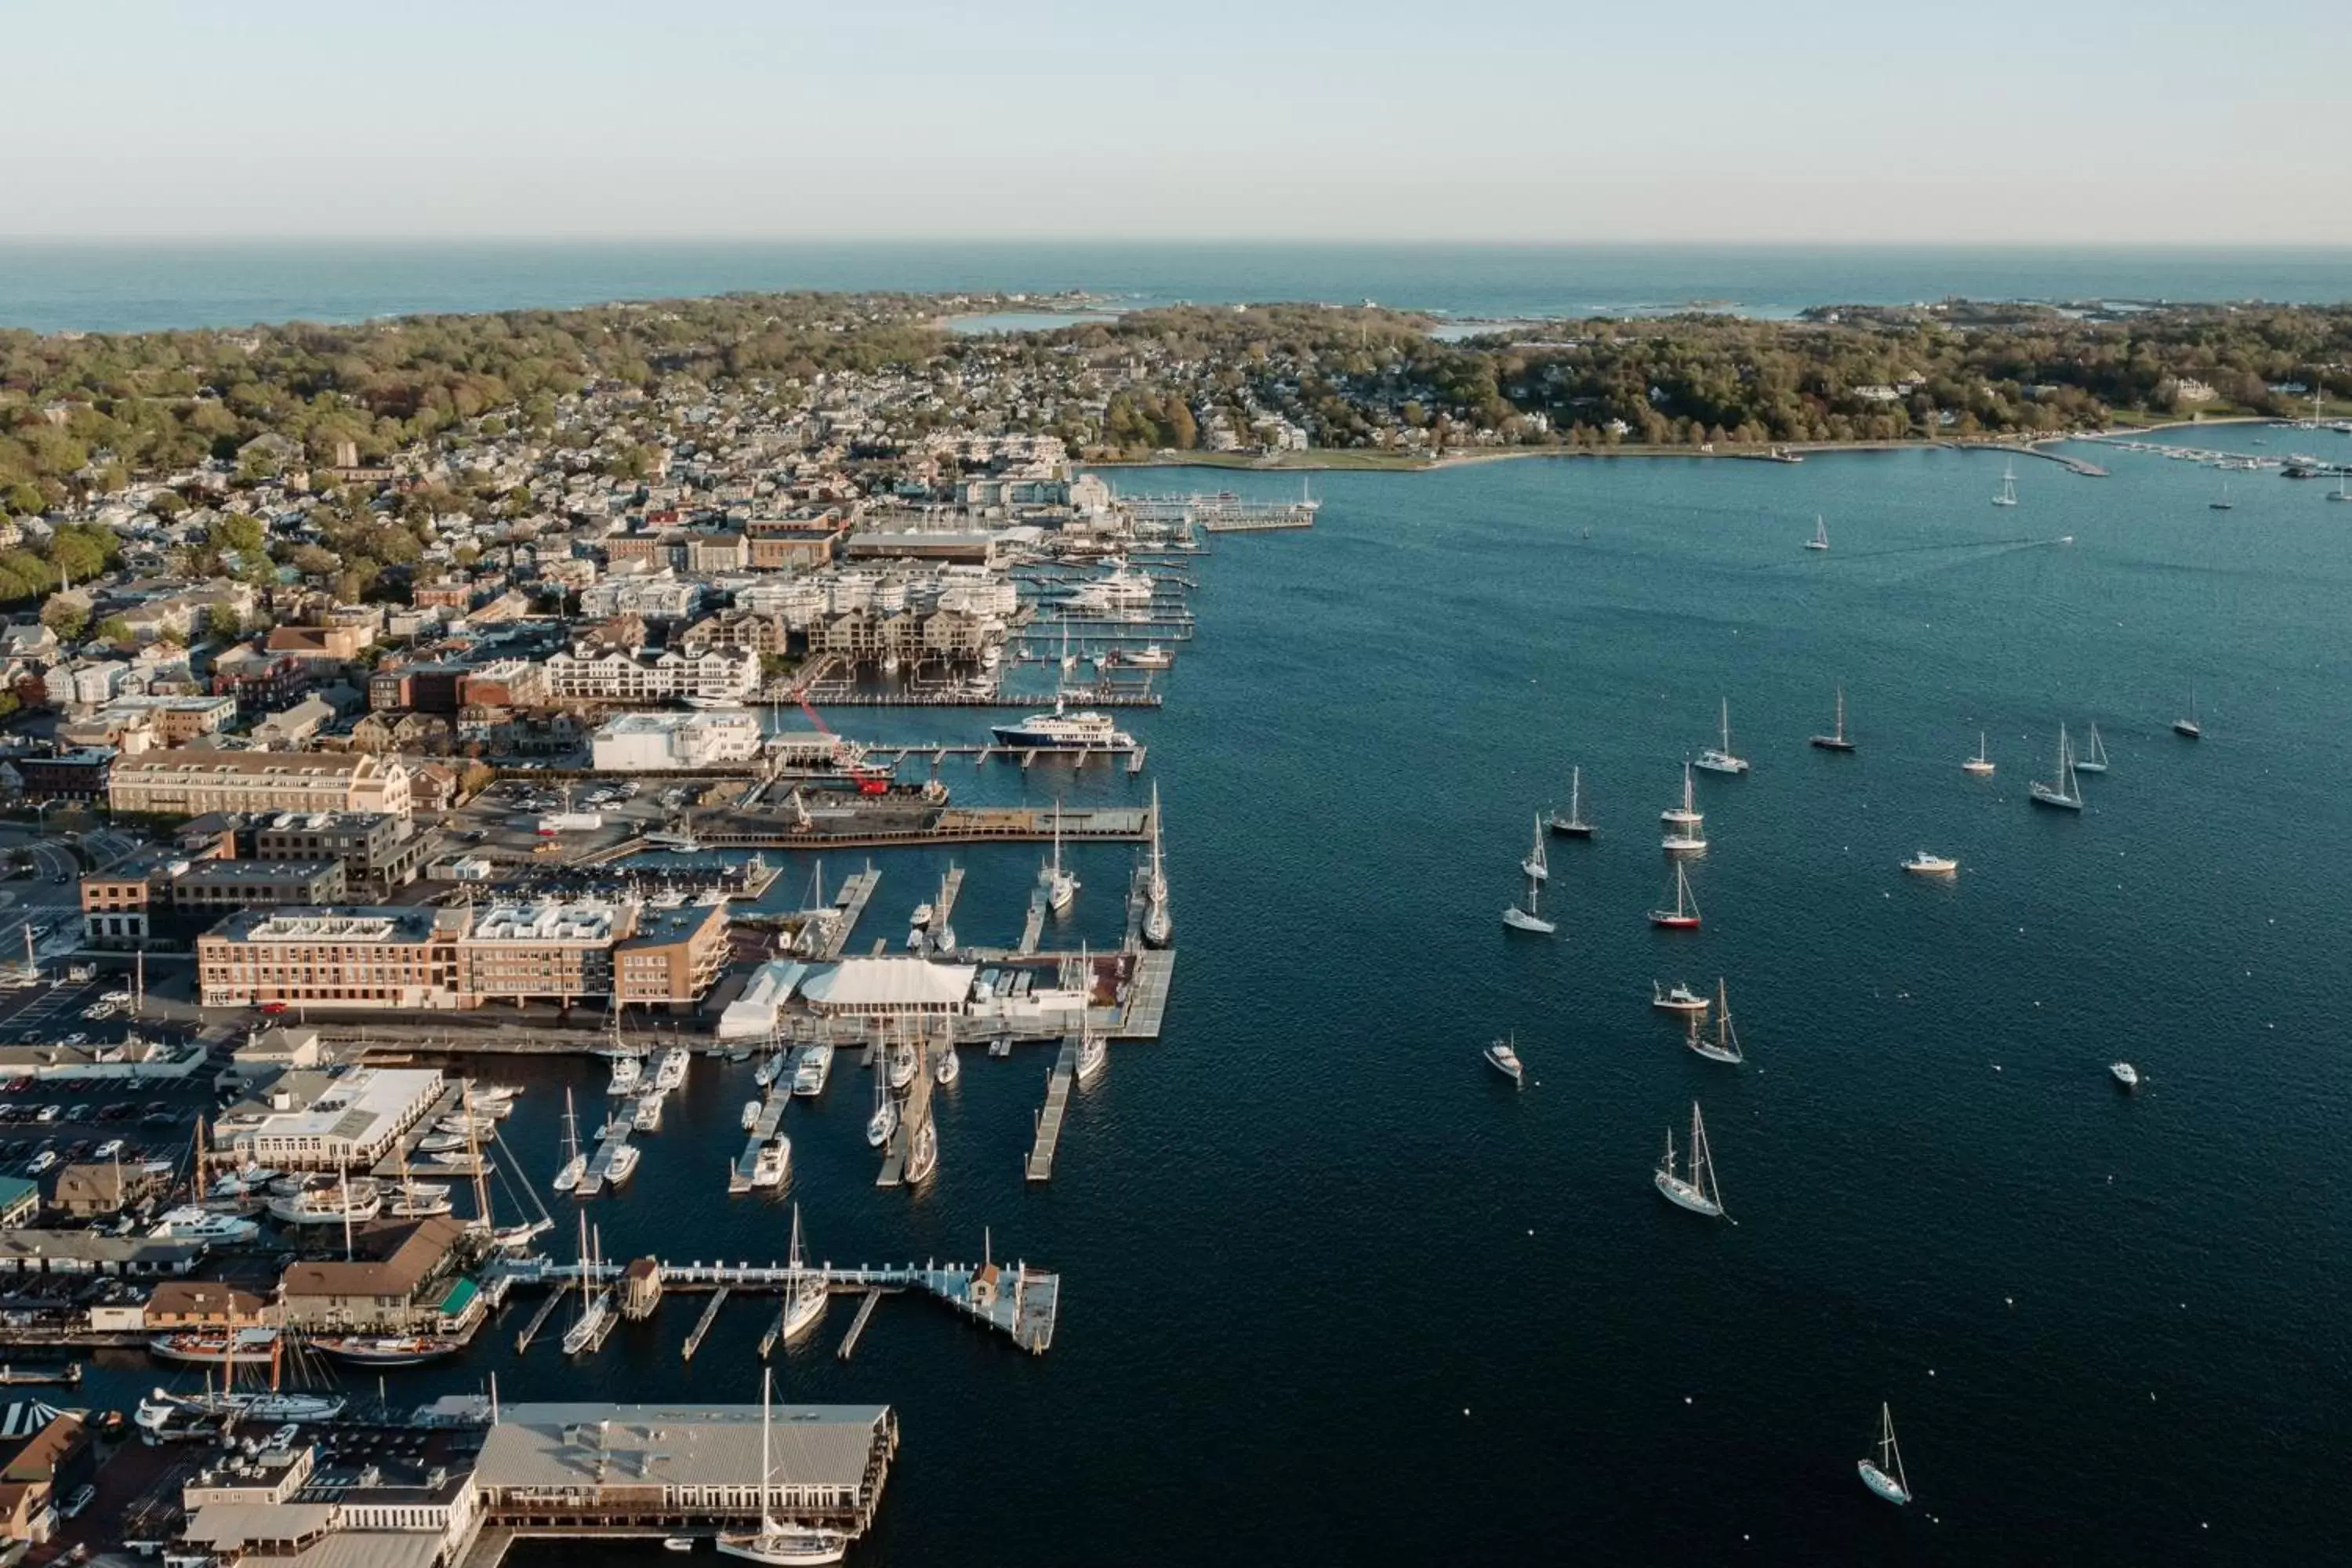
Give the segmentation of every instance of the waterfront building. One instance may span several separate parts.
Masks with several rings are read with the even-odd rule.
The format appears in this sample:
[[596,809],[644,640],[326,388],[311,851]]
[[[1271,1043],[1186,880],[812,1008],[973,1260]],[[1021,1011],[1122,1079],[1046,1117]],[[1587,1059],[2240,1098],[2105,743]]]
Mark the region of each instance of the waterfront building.
[[747,649],[713,647],[693,653],[672,649],[656,654],[621,651],[565,650],[550,657],[545,665],[547,690],[551,700],[592,700],[648,704],[688,697],[741,700],[756,689],[759,679],[759,657]]
[[215,1147],[238,1156],[238,1162],[280,1171],[336,1171],[370,1168],[389,1155],[400,1137],[429,1114],[444,1094],[444,1079],[436,1068],[355,1068],[337,1074],[294,1070],[271,1080],[255,1097],[223,1110],[214,1127]]
[[601,772],[648,772],[690,770],[751,761],[761,753],[761,737],[759,717],[747,710],[677,712],[632,712],[614,717],[595,731],[591,742],[593,768]]
[[354,1233],[353,1258],[305,1260],[288,1265],[279,1281],[278,1299],[287,1326],[303,1330],[390,1334],[416,1333],[437,1335],[464,1332],[485,1309],[476,1286],[455,1272],[455,1249],[465,1232],[465,1221],[445,1214],[404,1224],[372,1224]]
[[406,817],[411,810],[410,773],[398,760],[361,753],[343,754],[170,749],[115,760],[107,784],[109,804],[114,811],[191,816],[204,812],[369,811]]
[[404,1465],[388,1457],[360,1467],[331,1473],[319,1471],[316,1447],[289,1444],[253,1451],[226,1447],[181,1489],[184,1522],[178,1542],[164,1553],[167,1563],[267,1561],[284,1568],[446,1568],[461,1560],[479,1528],[481,1500],[469,1467],[454,1453],[435,1452]]

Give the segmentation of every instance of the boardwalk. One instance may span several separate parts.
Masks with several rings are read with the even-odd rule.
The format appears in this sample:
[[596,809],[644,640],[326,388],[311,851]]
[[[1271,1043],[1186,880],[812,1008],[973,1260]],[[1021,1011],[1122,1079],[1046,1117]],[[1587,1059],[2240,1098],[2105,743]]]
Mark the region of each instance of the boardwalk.
[[843,1361],[850,1359],[885,1291],[879,1287],[867,1290],[859,1307],[850,1328],[837,1350],[837,1358]]
[[1078,1044],[1077,1036],[1066,1037],[1055,1062],[1049,1074],[1045,1103],[1038,1118],[1034,1141],[1024,1168],[1025,1180],[1041,1183],[1050,1178],[1075,1078]]
[[1123,1006],[1117,1010],[1103,1029],[1110,1037],[1127,1039],[1157,1038],[1160,1034],[1171,988],[1175,949],[1145,949],[1139,953],[1130,992]]
[[681,1360],[691,1361],[732,1289],[730,1286],[721,1285],[713,1294],[682,1346]]
[[851,933],[878,885],[880,872],[869,866],[847,879],[837,897],[830,919],[831,929],[824,947],[820,955],[824,962],[838,961],[845,951]]

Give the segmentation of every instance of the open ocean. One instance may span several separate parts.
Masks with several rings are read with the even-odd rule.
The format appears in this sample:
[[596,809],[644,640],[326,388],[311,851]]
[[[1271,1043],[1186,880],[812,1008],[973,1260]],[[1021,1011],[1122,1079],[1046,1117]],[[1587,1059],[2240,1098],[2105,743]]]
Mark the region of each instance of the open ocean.
[[[2340,1483],[2352,1382],[2352,1237],[2342,994],[2352,820],[2343,784],[2352,518],[2314,485],[2243,475],[2225,515],[2210,469],[2082,447],[2115,472],[2102,481],[2022,458],[2017,510],[1990,508],[2002,458],[1937,450],[1813,457],[1801,466],[1696,460],[1514,461],[1412,475],[1328,473],[1312,533],[1223,540],[1195,565],[1200,636],[1181,653],[1165,710],[1132,715],[1150,770],[947,766],[965,800],[1167,801],[1179,958],[1164,1039],[1114,1047],[1107,1077],[1077,1098],[1050,1185],[1020,1175],[1048,1056],[970,1057],[942,1110],[942,1174],[922,1195],[874,1188],[866,1075],[844,1058],[821,1104],[794,1103],[792,1185],[774,1202],[723,1195],[751,1066],[701,1062],[626,1192],[590,1205],[611,1257],[778,1258],[797,1200],[817,1257],[845,1262],[996,1253],[1062,1270],[1066,1300],[1055,1347],[1033,1359],[916,1298],[886,1302],[851,1363],[834,1358],[850,1304],[780,1363],[782,1398],[894,1403],[905,1444],[863,1563],[2323,1563],[2352,1560]],[[773,1307],[732,1303],[690,1365],[677,1350],[701,1303],[681,1298],[574,1370],[549,1338],[518,1358],[510,1313],[460,1363],[397,1380],[402,1396],[499,1382],[504,1398],[756,1399],[755,1342]],[[1643,912],[1669,893],[1656,821],[1726,699],[1751,776],[1699,779],[1712,848],[1692,869],[1704,930],[1654,932]],[[1504,932],[1533,813],[1563,800],[1574,763],[1601,837],[1551,847],[1553,941]],[[1651,980],[1727,981],[1750,1065],[1702,1062],[1648,1005]],[[1661,1142],[1703,1100],[1733,1226],[1670,1208],[1650,1186]],[[1012,939],[1038,857],[977,847],[955,923],[967,942]],[[602,1109],[600,1068],[542,1062],[505,1135],[541,1184],[555,1166],[563,1083]],[[2061,724],[2098,723],[2114,763],[2079,817],[2030,807]],[[856,944],[898,938],[947,857],[892,855]],[[1112,941],[1129,850],[1082,847],[1076,931]],[[1883,1401],[1892,1403],[1917,1503],[1892,1509],[1856,1480]],[[864,736],[977,740],[983,713],[833,714]],[[1118,471],[1120,487],[1296,494],[1295,478]],[[650,1565],[654,1548],[569,1545],[524,1560]],[[1478,1055],[1513,1029],[1535,1083],[1515,1093]],[[1810,751],[1843,681],[1857,754]],[[1923,846],[1960,858],[1957,880],[1906,879],[1896,862]],[[122,1400],[154,1376],[131,1358],[85,1391]],[[792,857],[772,902],[796,902],[813,868]],[[2207,738],[2170,733],[2194,687]],[[1962,774],[1982,729],[1999,774]],[[2105,1071],[2119,1057],[2147,1075],[2130,1097]],[[1835,548],[1801,551],[1822,513]]]
[[131,243],[102,245],[0,242],[0,327],[116,331],[307,320],[341,322],[397,313],[482,311],[761,290],[1096,291],[1119,308],[1185,301],[1362,301],[1486,319],[1657,312],[1693,305],[1774,318],[1816,304],[1911,302],[1942,298],[2330,302],[2352,299],[2352,250],[2316,248],[1211,245],[1031,244]]

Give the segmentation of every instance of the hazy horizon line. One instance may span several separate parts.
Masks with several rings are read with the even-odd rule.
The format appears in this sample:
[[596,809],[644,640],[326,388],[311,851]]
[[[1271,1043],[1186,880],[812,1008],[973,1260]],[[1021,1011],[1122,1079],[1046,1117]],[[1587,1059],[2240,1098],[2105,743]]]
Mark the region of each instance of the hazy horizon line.
[[1079,246],[1153,250],[1271,248],[1345,250],[1496,251],[1657,250],[2028,252],[2060,254],[2197,251],[2209,254],[2352,253],[2352,240],[2225,241],[2174,239],[2074,241],[2047,239],[1558,238],[1489,237],[1436,239],[1350,237],[1308,238],[1243,234],[1176,238],[1100,235],[972,237],[955,235],[703,235],[645,236],[572,233],[523,233],[425,235],[411,233],[293,234],[261,236],[225,234],[0,234],[0,247],[115,248],[152,247],[264,248],[281,246],[353,246],[422,248],[457,245],[574,247],[587,248],[700,247],[961,248],[977,250]]

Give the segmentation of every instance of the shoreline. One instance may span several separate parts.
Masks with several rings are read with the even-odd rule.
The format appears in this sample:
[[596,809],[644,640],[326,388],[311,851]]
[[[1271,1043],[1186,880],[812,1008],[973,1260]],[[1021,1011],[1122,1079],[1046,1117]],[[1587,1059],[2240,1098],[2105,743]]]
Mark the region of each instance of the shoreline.
[[1816,455],[1909,450],[2021,451],[2050,458],[2040,447],[2068,440],[2126,437],[2189,427],[2279,423],[2269,415],[2230,415],[2030,437],[1994,437],[1966,440],[1911,439],[1781,444],[1774,447],[1706,451],[1685,446],[1628,444],[1612,447],[1527,447],[1446,454],[1433,458],[1353,449],[1309,449],[1299,462],[1234,458],[1197,452],[1137,458],[1082,458],[1076,465],[1083,468],[1192,468],[1220,471],[1287,474],[1326,472],[1423,473],[1496,462],[1534,459],[1682,458],[1698,461],[1743,461],[1795,466],[1769,454],[1776,450],[1799,459]]

